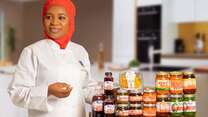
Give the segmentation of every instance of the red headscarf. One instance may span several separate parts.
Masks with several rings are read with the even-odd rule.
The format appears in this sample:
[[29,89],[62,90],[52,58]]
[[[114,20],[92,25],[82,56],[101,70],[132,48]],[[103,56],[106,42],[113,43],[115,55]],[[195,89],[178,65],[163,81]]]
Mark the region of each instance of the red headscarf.
[[54,41],[58,44],[59,44],[59,45],[61,49],[65,49],[68,43],[71,39],[72,35],[73,35],[75,26],[74,26],[75,24],[74,19],[76,12],[75,6],[74,5],[71,0],[46,0],[46,1],[43,8],[42,13],[42,18],[44,18],[50,6],[55,5],[60,5],[66,8],[69,18],[69,32],[63,37],[56,39],[54,39],[48,35],[48,33],[44,30],[45,37],[50,39]]

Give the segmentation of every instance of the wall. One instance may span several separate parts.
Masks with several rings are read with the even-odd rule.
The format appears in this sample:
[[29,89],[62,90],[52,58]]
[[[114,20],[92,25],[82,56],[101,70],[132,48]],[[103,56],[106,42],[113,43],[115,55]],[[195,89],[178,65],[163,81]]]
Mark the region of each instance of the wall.
[[144,6],[155,5],[163,3],[162,2],[162,0],[137,0],[137,6]]

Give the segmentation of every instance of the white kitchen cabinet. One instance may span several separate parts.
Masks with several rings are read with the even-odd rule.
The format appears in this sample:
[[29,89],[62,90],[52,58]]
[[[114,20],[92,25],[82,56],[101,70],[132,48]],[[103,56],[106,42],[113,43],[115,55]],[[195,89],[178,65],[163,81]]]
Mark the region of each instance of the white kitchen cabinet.
[[196,5],[195,3],[196,7],[196,13],[195,11],[196,15],[196,21],[208,21],[208,5],[207,7],[208,3],[208,0],[196,0]]
[[145,6],[158,5],[162,4],[162,0],[137,0],[137,5],[138,7]]
[[195,0],[172,0],[168,2],[172,2],[169,7],[171,9],[172,13],[168,14],[172,16],[172,18],[171,16],[172,22],[178,23],[187,22],[193,22],[195,19],[195,9],[196,5],[195,4]]

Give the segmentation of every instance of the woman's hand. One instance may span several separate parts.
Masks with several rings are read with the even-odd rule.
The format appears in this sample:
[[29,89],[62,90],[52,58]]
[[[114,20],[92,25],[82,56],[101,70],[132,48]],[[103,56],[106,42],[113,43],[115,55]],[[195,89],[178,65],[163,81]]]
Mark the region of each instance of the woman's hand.
[[48,86],[48,96],[53,95],[59,98],[64,98],[69,96],[72,89],[73,88],[69,85],[65,83],[57,82],[55,83],[54,83]]

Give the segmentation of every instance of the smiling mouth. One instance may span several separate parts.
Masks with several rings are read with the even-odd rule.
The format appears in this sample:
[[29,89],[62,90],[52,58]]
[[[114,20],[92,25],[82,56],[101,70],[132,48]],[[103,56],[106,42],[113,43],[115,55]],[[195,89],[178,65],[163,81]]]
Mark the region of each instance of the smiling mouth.
[[51,28],[49,29],[51,33],[58,33],[62,30],[59,28]]

